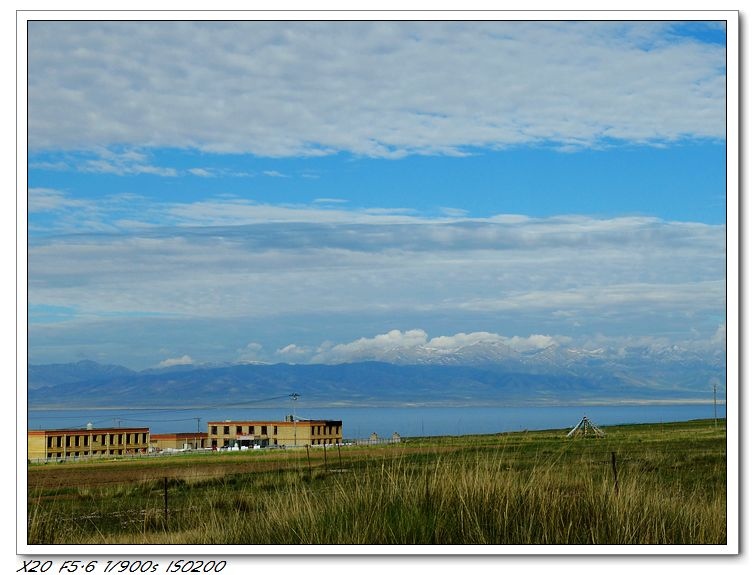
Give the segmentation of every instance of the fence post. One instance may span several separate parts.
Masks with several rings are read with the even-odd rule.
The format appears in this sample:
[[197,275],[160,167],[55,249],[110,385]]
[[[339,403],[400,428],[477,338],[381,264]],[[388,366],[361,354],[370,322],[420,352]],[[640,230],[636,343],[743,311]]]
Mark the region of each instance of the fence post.
[[616,460],[616,456],[615,452],[611,452],[611,459],[614,481],[614,490],[617,497],[619,493],[619,486],[617,469]]
[[326,446],[327,445],[323,444],[324,463],[324,465],[326,473],[328,469],[327,465],[327,461]]
[[164,476],[164,516],[166,525],[167,527],[168,517],[168,478]]

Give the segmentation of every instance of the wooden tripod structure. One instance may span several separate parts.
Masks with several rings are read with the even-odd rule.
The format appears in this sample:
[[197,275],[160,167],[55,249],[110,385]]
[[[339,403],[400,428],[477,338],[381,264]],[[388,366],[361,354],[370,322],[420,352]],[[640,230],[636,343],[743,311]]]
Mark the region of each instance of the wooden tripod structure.
[[567,435],[567,437],[582,435],[582,437],[586,437],[591,434],[597,437],[604,437],[605,433],[591,422],[585,415],[582,419]]

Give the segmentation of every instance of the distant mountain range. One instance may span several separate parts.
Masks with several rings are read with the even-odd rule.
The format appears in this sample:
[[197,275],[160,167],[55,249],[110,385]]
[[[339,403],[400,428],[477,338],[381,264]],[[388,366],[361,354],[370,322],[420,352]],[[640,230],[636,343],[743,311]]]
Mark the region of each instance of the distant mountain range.
[[366,405],[497,405],[661,401],[705,401],[709,399],[713,381],[717,381],[722,398],[726,379],[723,356],[707,358],[679,350],[640,348],[625,350],[618,356],[597,350],[590,352],[571,350],[556,346],[525,353],[479,345],[473,357],[466,348],[463,358],[453,353],[401,356],[401,349],[388,361],[369,361],[331,365],[317,364],[258,364],[184,365],[167,368],[136,371],[121,366],[82,361],[76,363],[28,366],[28,399],[30,407],[84,407],[204,406],[251,403],[281,403],[292,393],[299,393],[311,406]]

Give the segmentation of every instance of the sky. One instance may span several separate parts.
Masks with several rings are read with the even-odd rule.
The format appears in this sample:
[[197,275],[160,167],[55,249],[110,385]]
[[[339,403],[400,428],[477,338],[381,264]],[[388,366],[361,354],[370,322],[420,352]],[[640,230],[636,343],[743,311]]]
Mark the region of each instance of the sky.
[[28,26],[28,362],[34,364],[89,360],[141,368],[217,362],[331,363],[381,358],[387,349],[447,350],[482,341],[500,341],[520,351],[556,346],[590,350],[647,346],[713,355],[724,347],[726,255],[726,30],[722,22],[607,21],[263,22],[32,21]]

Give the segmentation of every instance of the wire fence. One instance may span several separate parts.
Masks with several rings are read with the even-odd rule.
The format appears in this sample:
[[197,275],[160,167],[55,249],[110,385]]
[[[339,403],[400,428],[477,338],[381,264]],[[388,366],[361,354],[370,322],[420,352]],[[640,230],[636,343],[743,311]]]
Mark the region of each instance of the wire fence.
[[[335,453],[319,446],[300,450],[297,458],[285,457],[266,462],[257,460],[254,465],[234,472],[227,467],[199,469],[154,470],[152,475],[130,480],[124,476],[105,478],[89,476],[76,486],[67,482],[45,488],[31,489],[29,495],[30,508],[37,507],[41,515],[30,512],[28,518],[30,532],[40,527],[33,525],[40,517],[55,529],[80,530],[83,524],[88,529],[140,533],[153,529],[171,529],[193,523],[196,517],[212,510],[235,513],[257,511],[264,508],[264,499],[272,496],[275,491],[293,490],[300,494],[305,490],[310,495],[323,495],[326,499],[343,492],[343,486],[362,486],[369,473],[385,474],[386,481],[394,483],[399,475],[406,480],[406,471],[391,476],[390,465],[373,457],[342,457],[339,449]],[[598,474],[608,480],[613,477],[615,494],[619,495],[619,478],[616,452],[591,453],[590,463]],[[431,463],[425,467],[413,464],[409,473],[417,478],[415,483],[428,489],[428,478],[439,469]],[[339,492],[332,481],[317,480],[328,476],[345,480]]]

